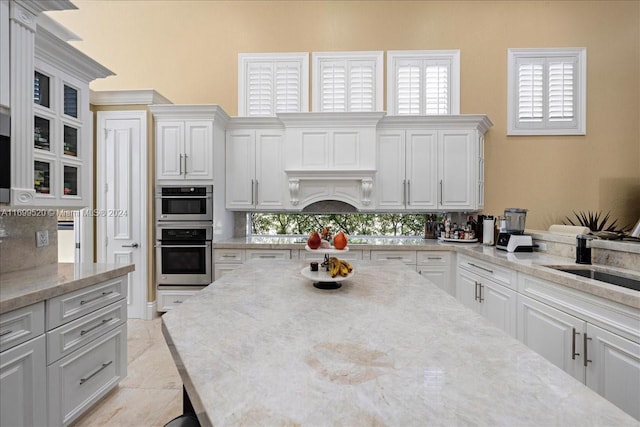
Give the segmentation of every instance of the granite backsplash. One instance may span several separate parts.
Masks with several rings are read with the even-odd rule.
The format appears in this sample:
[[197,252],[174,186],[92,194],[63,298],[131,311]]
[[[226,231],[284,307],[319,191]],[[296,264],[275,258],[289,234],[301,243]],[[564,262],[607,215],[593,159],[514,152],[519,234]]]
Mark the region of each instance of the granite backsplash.
[[[0,218],[0,274],[27,269],[46,264],[58,263],[58,250],[57,219],[56,215],[36,216],[22,216],[14,215],[4,209]],[[38,248],[36,244],[36,231],[48,230],[49,245]]]

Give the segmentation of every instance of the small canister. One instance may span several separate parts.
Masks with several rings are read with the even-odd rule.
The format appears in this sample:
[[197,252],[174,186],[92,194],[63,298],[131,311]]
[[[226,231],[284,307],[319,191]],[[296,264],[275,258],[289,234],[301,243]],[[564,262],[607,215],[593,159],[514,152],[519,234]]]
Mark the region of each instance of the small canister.
[[310,265],[310,271],[318,271],[318,262],[311,262]]

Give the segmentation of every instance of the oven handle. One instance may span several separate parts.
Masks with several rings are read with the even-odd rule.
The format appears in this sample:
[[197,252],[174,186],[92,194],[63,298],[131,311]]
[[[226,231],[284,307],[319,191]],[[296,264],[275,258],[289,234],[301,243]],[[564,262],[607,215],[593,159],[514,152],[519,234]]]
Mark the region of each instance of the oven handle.
[[206,195],[202,196],[198,195],[175,195],[167,196],[157,195],[156,198],[159,199],[174,199],[179,198],[200,199],[211,199],[212,195]]
[[158,244],[154,246],[157,248],[207,248],[211,247],[211,243],[207,243],[204,245],[180,245],[182,244],[174,245],[168,245]]

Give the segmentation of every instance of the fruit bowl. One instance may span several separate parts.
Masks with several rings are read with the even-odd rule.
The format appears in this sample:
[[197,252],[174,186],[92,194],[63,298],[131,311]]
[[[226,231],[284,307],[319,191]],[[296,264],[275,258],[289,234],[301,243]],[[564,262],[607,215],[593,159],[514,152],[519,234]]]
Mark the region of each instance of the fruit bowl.
[[321,269],[317,271],[311,271],[309,265],[301,270],[302,276],[314,282],[313,284],[315,288],[322,289],[337,289],[341,287],[341,282],[350,279],[354,274],[355,270],[353,270],[346,276],[342,276],[338,275],[332,278],[328,271]]

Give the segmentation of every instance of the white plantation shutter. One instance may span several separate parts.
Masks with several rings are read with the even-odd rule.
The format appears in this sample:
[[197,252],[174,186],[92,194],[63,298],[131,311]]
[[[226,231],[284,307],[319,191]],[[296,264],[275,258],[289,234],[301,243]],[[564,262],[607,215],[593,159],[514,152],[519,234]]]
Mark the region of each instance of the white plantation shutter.
[[239,74],[238,79],[238,115],[243,116],[271,116],[283,112],[303,112],[308,111],[308,53],[295,53],[291,54],[238,54],[238,61]]
[[548,73],[549,83],[548,95],[549,99],[549,121],[572,121],[574,117],[574,66],[573,61],[554,61],[549,63]]
[[301,65],[296,62],[283,62],[275,64],[275,113],[288,112],[300,112],[301,100]]
[[424,67],[425,81],[424,85],[425,101],[425,110],[424,114],[429,115],[436,115],[449,114],[449,64],[440,61],[436,62],[427,61]]
[[388,87],[387,102],[390,114],[401,115],[440,115],[459,114],[459,51],[391,51],[387,53]]
[[258,116],[273,115],[273,64],[267,63],[254,63],[249,65],[247,72],[247,116]]
[[519,77],[518,94],[518,117],[520,121],[541,122],[543,118],[543,63],[531,61],[527,61],[519,64],[518,79]]
[[330,112],[342,112],[346,111],[346,66],[345,62],[327,61],[321,65],[321,111]]
[[508,49],[508,135],[581,135],[586,133],[586,49]]
[[313,80],[314,94],[313,107],[314,111],[331,112],[369,112],[382,110],[382,52],[339,52],[335,53],[313,53],[314,68],[313,73]]

